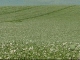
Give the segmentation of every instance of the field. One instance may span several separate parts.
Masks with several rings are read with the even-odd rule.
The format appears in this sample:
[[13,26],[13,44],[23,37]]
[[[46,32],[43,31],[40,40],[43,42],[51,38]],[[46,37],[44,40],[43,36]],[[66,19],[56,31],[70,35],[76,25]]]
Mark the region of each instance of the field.
[[28,58],[33,59],[79,59],[80,57],[80,14],[79,9],[80,11],[80,6],[74,5],[70,6],[1,6],[0,9],[0,52],[0,59],[16,59],[20,58],[24,59]]

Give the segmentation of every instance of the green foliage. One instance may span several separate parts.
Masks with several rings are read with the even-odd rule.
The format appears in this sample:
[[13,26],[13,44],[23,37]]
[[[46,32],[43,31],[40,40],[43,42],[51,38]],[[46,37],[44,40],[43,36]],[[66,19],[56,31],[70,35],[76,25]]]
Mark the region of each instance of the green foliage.
[[[16,20],[14,21],[18,20],[22,20],[34,18],[41,16],[50,14],[51,13],[56,11],[57,10],[61,10],[65,8],[67,6],[26,6],[28,7],[23,6],[21,7],[12,7],[14,8],[10,7],[5,7],[7,8],[3,7],[1,8],[0,11],[1,12],[0,17],[1,21],[0,19],[1,22],[5,21],[3,22],[7,21],[10,22],[8,21],[12,21]],[[45,10],[46,10],[46,11],[45,12]],[[5,18],[4,19],[4,17],[5,17]]]
[[46,43],[41,43],[41,45],[36,44],[36,42],[34,42],[30,40],[31,41],[23,42],[23,44],[20,40],[18,44],[17,41],[12,41],[14,42],[11,41],[10,43],[10,41],[5,44],[6,43],[2,43],[0,46],[0,59],[79,59],[80,51],[80,49],[76,50],[78,46],[78,48],[80,48],[80,44],[79,43],[75,43],[76,45],[76,46],[72,51],[72,47],[69,46],[74,45],[74,43],[70,42],[71,43],[65,42],[64,43],[56,42],[47,43],[45,44]]
[[[20,58],[24,59],[28,58],[37,59],[68,59],[79,59],[80,57],[80,22],[80,14],[79,12],[80,6],[16,6],[9,6],[7,7],[0,7],[0,58],[7,59],[16,59]],[[57,42],[58,41],[60,42]]]

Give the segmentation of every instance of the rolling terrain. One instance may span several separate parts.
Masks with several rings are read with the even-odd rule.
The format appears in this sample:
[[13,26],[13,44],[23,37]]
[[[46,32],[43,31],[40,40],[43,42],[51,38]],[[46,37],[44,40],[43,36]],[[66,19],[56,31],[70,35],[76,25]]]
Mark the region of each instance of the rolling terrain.
[[41,41],[67,41],[80,42],[79,40],[80,38],[80,22],[79,24],[80,20],[80,16],[79,18],[80,12],[79,13],[80,6],[14,6],[10,7],[12,6],[8,6],[6,7],[0,7],[0,39],[1,41],[16,40],[25,40],[30,39],[34,41],[34,40]]
[[68,6],[59,6],[55,5],[57,6],[6,6],[0,7],[0,59],[62,59],[62,60],[66,59],[73,60],[71,59],[76,59],[76,60],[80,59],[80,6],[76,5]]

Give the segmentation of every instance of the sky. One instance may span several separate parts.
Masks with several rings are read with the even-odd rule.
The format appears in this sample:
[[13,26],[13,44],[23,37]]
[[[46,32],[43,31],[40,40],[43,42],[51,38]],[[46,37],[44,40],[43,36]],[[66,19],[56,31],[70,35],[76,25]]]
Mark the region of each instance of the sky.
[[0,6],[8,6],[21,5],[80,5],[80,0],[0,0]]

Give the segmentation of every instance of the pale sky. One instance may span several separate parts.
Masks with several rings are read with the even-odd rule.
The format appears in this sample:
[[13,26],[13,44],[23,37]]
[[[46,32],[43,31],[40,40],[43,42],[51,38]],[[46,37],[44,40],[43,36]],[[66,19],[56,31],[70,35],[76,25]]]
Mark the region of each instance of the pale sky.
[[66,5],[70,4],[69,5],[71,4],[76,5],[80,5],[80,0],[0,0],[0,6],[15,5],[55,5],[53,4],[60,5],[58,4],[62,5],[63,3],[63,5],[68,4]]

